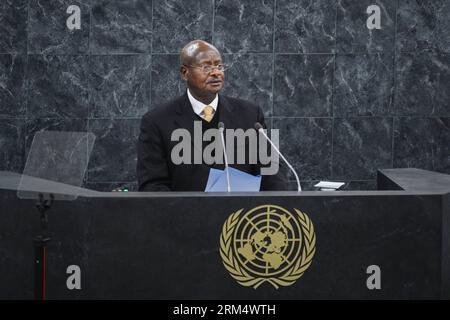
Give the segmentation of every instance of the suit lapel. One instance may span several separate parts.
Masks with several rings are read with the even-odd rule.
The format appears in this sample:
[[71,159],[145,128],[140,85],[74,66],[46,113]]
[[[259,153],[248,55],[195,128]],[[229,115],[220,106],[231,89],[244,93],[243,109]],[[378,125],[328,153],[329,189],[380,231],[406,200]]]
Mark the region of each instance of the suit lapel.
[[194,121],[200,121],[194,112],[190,103],[190,102],[186,92],[180,99],[176,109],[176,116],[174,120],[175,123],[178,128],[183,128],[189,131],[191,139],[191,145],[196,149],[202,153],[202,146],[201,140],[199,146],[194,141]]
[[224,123],[225,129],[233,128],[235,127],[232,127],[236,125],[236,121],[233,117],[233,107],[227,98],[223,96],[219,95],[219,106],[220,110],[219,117],[219,121]]
[[196,120],[196,116],[193,111],[188,98],[187,93],[185,93],[179,100],[176,109],[176,115],[177,115],[174,120],[174,121],[179,128],[184,128],[188,130],[191,134],[192,136],[193,132],[193,121]]

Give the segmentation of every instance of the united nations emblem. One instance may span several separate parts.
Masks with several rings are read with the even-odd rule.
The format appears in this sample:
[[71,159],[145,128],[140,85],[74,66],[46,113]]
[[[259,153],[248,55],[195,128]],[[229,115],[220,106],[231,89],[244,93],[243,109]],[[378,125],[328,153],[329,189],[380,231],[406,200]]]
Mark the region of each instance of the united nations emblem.
[[299,210],[294,209],[295,213],[290,212],[282,207],[274,205],[263,205],[254,208],[243,214],[241,209],[230,215],[224,224],[220,238],[220,254],[225,267],[233,278],[241,285],[256,288],[265,282],[269,283],[277,289],[281,286],[289,286],[295,283],[311,265],[315,250],[316,239],[313,225],[309,217]]

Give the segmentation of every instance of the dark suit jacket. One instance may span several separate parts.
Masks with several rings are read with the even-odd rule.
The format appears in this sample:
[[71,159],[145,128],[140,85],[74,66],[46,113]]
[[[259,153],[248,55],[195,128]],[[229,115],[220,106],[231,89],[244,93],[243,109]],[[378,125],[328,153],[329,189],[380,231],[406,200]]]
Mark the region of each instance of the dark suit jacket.
[[[141,121],[140,133],[138,141],[138,151],[137,174],[139,186],[139,191],[204,191],[209,174],[210,166],[203,164],[183,164],[177,165],[173,164],[170,157],[172,148],[179,142],[171,140],[171,133],[178,128],[186,128],[194,140],[194,120],[200,120],[193,110],[186,93],[170,103],[150,111],[144,115]],[[244,130],[254,127],[255,122],[259,122],[265,127],[263,112],[259,107],[246,101],[219,95],[218,109],[219,113],[219,121],[224,123],[226,129],[235,129],[240,128]],[[285,174],[280,172],[275,175],[262,177],[261,190],[287,190]],[[254,175],[260,174],[260,166],[253,164],[233,165],[232,167]],[[213,167],[224,169],[223,165]]]

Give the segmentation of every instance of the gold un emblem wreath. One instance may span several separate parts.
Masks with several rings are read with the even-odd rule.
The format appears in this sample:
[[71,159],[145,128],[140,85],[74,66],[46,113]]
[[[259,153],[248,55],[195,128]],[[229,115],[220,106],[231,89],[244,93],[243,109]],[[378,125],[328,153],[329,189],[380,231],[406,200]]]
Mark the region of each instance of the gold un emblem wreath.
[[281,286],[289,286],[295,283],[311,265],[315,252],[316,238],[313,225],[309,217],[296,208],[294,214],[279,206],[273,205],[263,205],[254,208],[243,214],[241,209],[231,214],[224,224],[220,238],[220,254],[225,267],[233,278],[241,285],[256,288],[265,282],[269,283],[277,289]]

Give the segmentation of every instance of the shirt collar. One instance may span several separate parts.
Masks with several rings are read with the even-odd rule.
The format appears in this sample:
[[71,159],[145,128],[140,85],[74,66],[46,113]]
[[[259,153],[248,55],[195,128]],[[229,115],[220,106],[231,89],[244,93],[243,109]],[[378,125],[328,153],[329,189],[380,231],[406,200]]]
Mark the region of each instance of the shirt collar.
[[[195,113],[200,116],[205,106],[207,106],[207,105],[199,101],[193,97],[188,88],[187,90],[188,98]],[[216,96],[213,101],[209,104],[215,110],[213,111],[217,111],[218,101],[218,94],[216,94]]]

